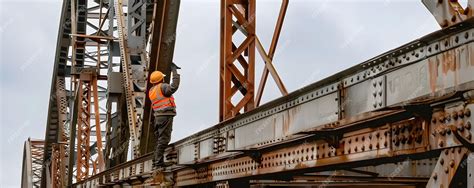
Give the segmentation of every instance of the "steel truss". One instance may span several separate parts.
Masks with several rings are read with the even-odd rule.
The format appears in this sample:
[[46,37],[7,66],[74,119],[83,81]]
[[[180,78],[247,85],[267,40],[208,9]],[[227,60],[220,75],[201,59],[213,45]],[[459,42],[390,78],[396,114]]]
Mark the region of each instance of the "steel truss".
[[[288,94],[288,93],[272,62],[282,27],[288,4],[288,0],[283,0],[279,15],[268,54],[255,33],[256,22],[255,5],[256,1],[250,0],[239,1],[227,0],[221,0],[221,33],[220,66],[220,97],[219,120],[222,121],[230,119],[240,114],[251,110],[259,106],[262,98],[268,75],[270,72],[283,96]],[[255,95],[255,48],[259,52],[265,64],[259,86]],[[243,40],[239,37],[238,32],[243,36]],[[236,94],[240,91],[241,97]]]
[[[438,1],[436,6],[424,3],[434,13],[450,10],[445,14],[436,14],[435,18],[445,29],[433,33],[294,92],[288,94],[272,63],[288,2],[283,0],[269,52],[266,52],[255,32],[255,0],[221,0],[221,6],[220,117],[221,123],[172,144],[166,151],[166,161],[176,164],[169,168],[177,186],[210,187],[240,187],[276,185],[346,185],[349,181],[362,185],[374,185],[383,184],[436,187],[448,187],[455,182],[470,187],[474,186],[472,157],[474,149],[471,124],[474,120],[471,113],[474,109],[474,25],[469,9],[460,9],[456,2]],[[173,54],[179,1],[167,0],[152,2],[141,0],[129,0],[126,4],[122,0],[64,1],[59,32],[44,148],[42,142],[26,141],[24,154],[22,186],[89,187],[120,185],[142,185],[151,175],[151,152],[153,136],[150,132],[150,104],[143,94],[151,87],[145,83],[152,69],[168,73]],[[261,99],[268,74],[272,75],[284,97],[260,106]],[[260,53],[265,65],[257,92],[254,88],[255,48]],[[132,160],[126,162],[130,148]],[[150,53],[145,51],[148,38]]]
[[[330,177],[337,179],[350,175],[347,171],[359,174],[381,177],[385,182],[393,182],[405,185],[422,185],[446,187],[453,182],[471,184],[472,180],[466,176],[466,167],[472,165],[471,160],[465,160],[473,149],[471,124],[474,120],[471,113],[474,109],[473,97],[474,81],[474,64],[472,59],[474,52],[474,20],[469,20],[428,35],[321,81],[313,84],[235,118],[176,142],[167,149],[167,161],[176,162],[176,166],[170,167],[177,186],[231,186],[243,187],[253,185],[261,185],[273,181],[273,184],[283,181],[296,185],[302,178],[311,181],[312,174],[335,171],[341,173]],[[100,185],[140,185],[150,176],[151,156],[144,156],[101,173],[75,185],[88,187]],[[467,177],[462,181],[457,181],[455,177]],[[409,180],[410,177],[420,177],[414,182]],[[399,169],[390,167],[394,162]],[[400,181],[386,181],[395,178]],[[370,185],[369,180],[363,185]]]
[[[110,0],[76,1],[64,1],[61,18],[54,71],[52,82],[44,155],[41,169],[43,175],[41,181],[41,186],[64,187],[78,181],[82,181],[93,175],[126,161],[130,142],[132,147],[132,159],[140,156],[139,144],[143,115],[149,111],[144,107],[145,101],[146,84],[148,73],[148,54],[146,50],[146,43],[153,28],[148,28],[152,22],[153,8],[158,9],[154,2],[142,0],[130,0],[126,2]],[[152,46],[157,51],[150,56],[156,62],[152,64],[154,69],[158,61],[157,54],[164,56],[171,62],[173,48],[156,49]],[[173,11],[175,19],[169,20],[174,26],[162,33],[157,34],[157,39],[167,36],[175,35],[177,16],[177,11]],[[174,38],[166,41],[167,46],[174,46]],[[128,87],[124,89],[121,83],[128,83]],[[124,14],[123,7],[127,7],[128,12]],[[179,1],[174,1],[173,4],[179,6]],[[156,17],[161,19],[168,14]]]
[[21,186],[25,188],[41,187],[41,181],[43,176],[42,172],[43,164],[43,158],[45,150],[44,146],[45,142],[42,140],[33,140],[29,138],[24,145],[23,159],[22,170],[22,181]]

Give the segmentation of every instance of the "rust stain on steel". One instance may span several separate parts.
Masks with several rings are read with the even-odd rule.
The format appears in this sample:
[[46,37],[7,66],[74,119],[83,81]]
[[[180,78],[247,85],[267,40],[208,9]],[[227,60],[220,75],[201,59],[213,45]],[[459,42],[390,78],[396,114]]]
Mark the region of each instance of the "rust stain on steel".
[[[429,77],[430,89],[433,94],[438,88],[438,84],[447,84],[445,82],[449,80],[449,73],[452,72],[453,80],[455,86],[459,83],[459,70],[461,67],[460,62],[460,58],[456,55],[460,54],[462,49],[454,49],[445,52],[434,57],[428,58]],[[445,81],[443,82],[438,82],[440,81]]]
[[436,57],[432,57],[428,59],[429,74],[430,86],[431,91],[433,94],[436,90],[436,87],[438,75],[438,67],[439,63],[437,58]]
[[287,116],[283,115],[283,135],[285,136],[289,135],[289,127],[291,123],[290,113],[287,110],[286,115]]
[[451,50],[446,52],[442,54],[441,55],[442,60],[441,58],[442,71],[444,75],[447,75],[449,71],[456,71],[456,59],[457,59],[453,50]]

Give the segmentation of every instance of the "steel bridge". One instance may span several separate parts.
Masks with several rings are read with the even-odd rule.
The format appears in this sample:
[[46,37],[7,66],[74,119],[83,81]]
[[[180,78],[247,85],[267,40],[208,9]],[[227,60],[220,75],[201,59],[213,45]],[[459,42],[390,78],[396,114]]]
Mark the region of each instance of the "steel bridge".
[[[174,164],[167,168],[175,186],[182,187],[326,187],[339,186],[382,187],[474,187],[474,142],[473,138],[474,84],[474,34],[473,1],[469,0],[466,8],[452,0],[422,0],[442,28],[432,33],[293,92],[289,94],[272,63],[289,1],[282,0],[271,44],[266,51],[255,31],[255,0],[221,0],[220,98],[219,113],[220,123],[171,144],[166,150],[166,162]],[[150,129],[152,120],[150,101],[145,97],[150,86],[147,82],[149,74],[156,69],[170,74],[170,65],[173,59],[180,0],[64,0],[61,13],[45,136],[42,140],[29,139],[25,142],[23,160],[22,187],[93,187],[148,186],[144,183],[151,177],[151,160],[155,138]],[[283,97],[264,104],[260,102],[269,74],[276,83]],[[255,80],[255,59],[258,53],[265,62],[258,86]],[[234,33],[242,33],[243,40],[238,40]]]

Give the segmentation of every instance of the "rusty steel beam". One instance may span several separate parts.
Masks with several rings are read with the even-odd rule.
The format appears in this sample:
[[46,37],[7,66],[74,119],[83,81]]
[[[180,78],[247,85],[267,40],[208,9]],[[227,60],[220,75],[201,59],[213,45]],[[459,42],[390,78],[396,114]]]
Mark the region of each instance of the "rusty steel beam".
[[79,78],[78,89],[78,97],[79,105],[78,103],[77,136],[77,142],[76,175],[76,181],[81,181],[89,177],[89,166],[91,158],[90,153],[90,132],[91,128],[90,124],[91,112],[91,108],[92,76],[93,72],[85,72],[80,74]]
[[[252,110],[255,106],[254,100],[255,70],[255,22],[256,18],[255,9],[255,1],[243,1],[221,0],[221,28],[220,81],[219,121],[223,121],[232,118],[239,114]],[[237,41],[234,36],[234,22],[236,22],[245,29],[245,39],[241,44],[237,44]],[[239,57],[239,63],[243,64],[241,72],[234,64]],[[241,96],[236,95],[236,90],[240,91]],[[238,48],[233,48],[234,44]],[[237,18],[234,21],[233,17]]]

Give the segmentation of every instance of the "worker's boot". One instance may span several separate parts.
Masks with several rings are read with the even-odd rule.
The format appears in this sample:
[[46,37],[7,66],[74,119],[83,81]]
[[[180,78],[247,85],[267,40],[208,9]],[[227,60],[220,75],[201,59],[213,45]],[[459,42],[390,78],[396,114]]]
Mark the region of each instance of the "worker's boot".
[[147,185],[161,185],[164,181],[165,183],[165,178],[163,173],[163,169],[159,168],[158,168],[154,170],[153,169],[151,176],[144,182],[146,186]]

